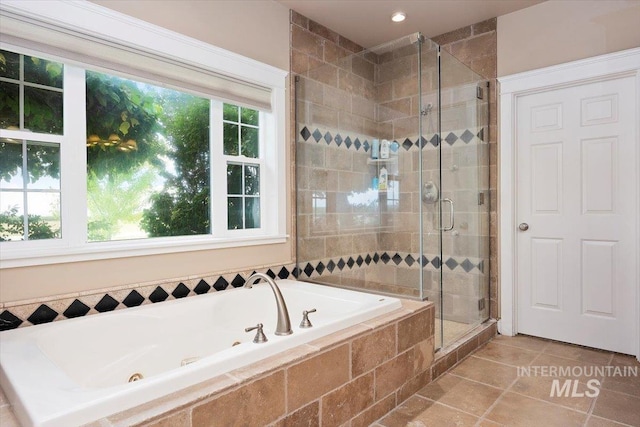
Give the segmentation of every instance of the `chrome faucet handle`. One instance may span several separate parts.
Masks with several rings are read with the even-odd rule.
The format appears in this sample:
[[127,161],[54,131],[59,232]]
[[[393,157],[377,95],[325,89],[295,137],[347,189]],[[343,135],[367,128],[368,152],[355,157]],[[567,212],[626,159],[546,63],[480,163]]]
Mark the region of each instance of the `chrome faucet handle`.
[[308,315],[309,313],[313,313],[317,311],[315,308],[314,309],[308,310],[304,310],[302,313],[303,317],[301,322],[299,326],[302,328],[309,328],[313,326],[309,320]]
[[263,332],[263,324],[259,322],[256,326],[252,327],[245,328],[245,332],[249,332],[255,330],[257,330],[256,334],[253,340],[254,343],[264,343],[268,341],[268,340]]

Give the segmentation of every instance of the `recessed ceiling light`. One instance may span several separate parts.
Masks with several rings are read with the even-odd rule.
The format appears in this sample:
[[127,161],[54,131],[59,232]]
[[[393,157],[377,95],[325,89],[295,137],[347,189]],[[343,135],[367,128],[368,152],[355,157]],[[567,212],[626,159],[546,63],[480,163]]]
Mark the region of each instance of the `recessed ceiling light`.
[[393,22],[401,22],[405,20],[406,18],[406,14],[403,12],[395,12],[392,16],[391,18]]

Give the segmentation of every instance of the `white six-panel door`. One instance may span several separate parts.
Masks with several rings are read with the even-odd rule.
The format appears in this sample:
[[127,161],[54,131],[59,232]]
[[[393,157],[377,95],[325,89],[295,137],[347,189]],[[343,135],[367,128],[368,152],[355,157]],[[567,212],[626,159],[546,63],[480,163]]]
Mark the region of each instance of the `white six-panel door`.
[[638,196],[636,163],[637,95],[635,77],[623,77],[518,97],[516,105],[516,227],[517,259],[516,263],[517,317],[518,332],[634,355],[637,285],[637,200]]

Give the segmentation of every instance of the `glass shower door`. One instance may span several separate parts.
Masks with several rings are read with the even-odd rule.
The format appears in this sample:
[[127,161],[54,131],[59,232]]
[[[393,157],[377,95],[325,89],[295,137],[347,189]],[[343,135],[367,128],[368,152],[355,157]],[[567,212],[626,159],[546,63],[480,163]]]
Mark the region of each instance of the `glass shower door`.
[[438,148],[440,164],[440,185],[441,193],[439,201],[440,214],[441,262],[440,268],[441,280],[440,316],[440,346],[446,346],[465,334],[488,318],[489,302],[489,171],[488,144],[488,92],[487,81],[467,67],[443,49],[440,53],[439,76],[440,98],[439,133],[441,142]]

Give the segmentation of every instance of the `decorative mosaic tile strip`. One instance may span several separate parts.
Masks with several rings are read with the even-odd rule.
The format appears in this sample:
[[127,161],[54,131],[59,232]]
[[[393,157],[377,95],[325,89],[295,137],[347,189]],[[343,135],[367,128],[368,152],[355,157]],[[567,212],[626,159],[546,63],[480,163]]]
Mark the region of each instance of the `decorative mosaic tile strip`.
[[[363,152],[368,152],[371,146],[369,140],[363,137],[362,141],[358,136],[353,138],[349,136],[344,137],[336,131],[332,134],[330,130],[322,131],[317,128],[312,132],[305,125],[299,133],[304,142],[326,143],[328,145],[334,144],[338,147],[342,147],[358,151],[362,148]],[[466,145],[471,145],[486,142],[485,137],[485,127],[476,130],[468,129],[457,131],[448,132],[443,139],[449,146],[462,143]],[[392,140],[406,151],[413,149],[428,147],[438,147],[440,143],[440,138],[438,134],[431,134],[430,136],[417,138],[414,140],[407,138],[402,141]]]
[[23,304],[17,303],[6,304],[0,315],[0,331],[78,317],[121,309],[130,308],[146,304],[155,303],[216,292],[243,286],[250,275],[256,272],[262,272],[273,278],[285,279],[298,276],[295,264],[268,267],[254,270],[232,272],[208,277],[160,282],[138,286],[124,287],[83,295],[78,295],[49,300]]
[[305,263],[298,266],[294,264],[273,266],[267,268],[237,272],[201,278],[195,278],[148,285],[119,288],[86,295],[72,296],[53,300],[22,304],[6,304],[0,315],[0,331],[89,315],[188,297],[226,290],[243,286],[250,275],[256,272],[262,272],[273,278],[286,279],[291,277],[305,279],[378,264],[393,265],[406,268],[420,268],[421,265],[431,270],[437,270],[442,265],[452,271],[482,273],[485,269],[485,261],[479,259],[450,257],[442,264],[439,255],[422,255],[391,251],[380,253],[376,252]]
[[424,268],[435,271],[442,266],[453,272],[476,273],[485,273],[485,260],[477,258],[448,257],[443,264],[439,256],[427,254],[423,255],[391,251],[371,254],[368,253],[342,257],[334,259],[316,260],[303,263],[299,265],[300,278],[311,278],[321,276],[327,274],[337,273],[378,264],[388,264],[406,268],[420,268],[421,264]]

